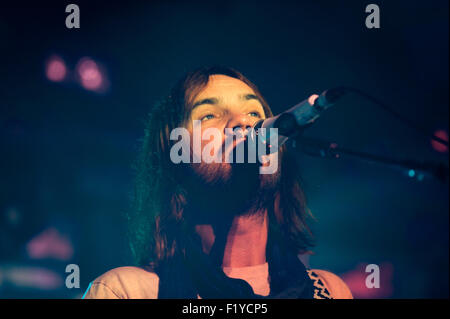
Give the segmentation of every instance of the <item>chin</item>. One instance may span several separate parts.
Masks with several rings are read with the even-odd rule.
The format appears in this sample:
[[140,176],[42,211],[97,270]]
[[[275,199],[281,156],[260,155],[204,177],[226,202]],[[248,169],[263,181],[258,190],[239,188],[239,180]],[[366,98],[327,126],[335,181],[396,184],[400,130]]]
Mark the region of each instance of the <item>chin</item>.
[[255,164],[205,163],[199,163],[197,164],[191,164],[190,173],[185,176],[189,179],[187,190],[191,203],[195,203],[196,208],[207,214],[214,212],[229,215],[233,215],[245,213],[253,204],[258,198],[261,193],[262,189],[267,190],[267,186],[274,184],[267,180],[267,175],[259,175],[259,165]]

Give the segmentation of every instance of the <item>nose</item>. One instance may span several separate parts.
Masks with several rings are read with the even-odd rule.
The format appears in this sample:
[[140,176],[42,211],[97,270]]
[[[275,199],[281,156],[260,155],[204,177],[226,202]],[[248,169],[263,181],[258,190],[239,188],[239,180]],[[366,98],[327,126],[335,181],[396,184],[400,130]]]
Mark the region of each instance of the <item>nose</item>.
[[243,114],[239,114],[231,117],[226,127],[228,128],[232,128],[233,131],[238,128],[242,129],[244,131],[251,128],[253,124],[254,120],[255,119],[253,119],[247,115]]

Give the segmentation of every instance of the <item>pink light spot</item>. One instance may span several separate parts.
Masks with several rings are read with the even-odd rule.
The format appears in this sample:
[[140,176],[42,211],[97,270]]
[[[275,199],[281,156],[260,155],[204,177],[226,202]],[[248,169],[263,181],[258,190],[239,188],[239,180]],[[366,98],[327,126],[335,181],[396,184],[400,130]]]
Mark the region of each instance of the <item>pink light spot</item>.
[[[445,145],[437,141],[433,140],[431,140],[432,148],[438,152],[443,153],[448,152],[448,146]],[[444,130],[437,130],[433,135],[444,140],[448,142],[449,138],[448,133]]]
[[46,68],[46,75],[49,80],[54,82],[58,82],[63,81],[67,73],[67,69],[65,64],[63,60],[59,57],[55,56],[51,57],[47,63]]
[[379,265],[380,273],[380,288],[368,288],[366,285],[366,279],[369,274],[365,272],[367,264],[363,263],[359,264],[356,268],[346,273],[339,275],[347,285],[351,291],[354,298],[364,298],[362,299],[371,298],[388,298],[392,296],[393,292],[393,266],[390,262],[385,262]]
[[77,67],[77,71],[80,77],[82,86],[88,90],[96,91],[102,89],[103,85],[103,76],[101,72],[99,67],[96,62],[88,58],[84,58],[79,62]]
[[6,278],[16,286],[20,287],[35,288],[43,290],[52,290],[60,288],[64,282],[62,276],[48,269],[37,267],[16,266],[6,270]]
[[74,251],[71,243],[69,239],[65,236],[60,233],[57,229],[53,228],[49,228],[44,231],[32,239],[26,246],[27,252],[30,257],[34,259],[53,258],[61,260],[69,260],[73,255]]

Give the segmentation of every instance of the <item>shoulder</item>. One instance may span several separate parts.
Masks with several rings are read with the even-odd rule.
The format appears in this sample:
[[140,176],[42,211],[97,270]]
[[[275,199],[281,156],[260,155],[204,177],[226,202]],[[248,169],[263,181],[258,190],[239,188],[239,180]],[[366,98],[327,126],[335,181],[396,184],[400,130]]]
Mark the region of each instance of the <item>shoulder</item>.
[[118,267],[107,272],[92,281],[82,299],[156,299],[158,295],[159,277],[154,273],[138,267],[126,266],[128,267]]
[[352,293],[349,288],[343,280],[339,277],[333,273],[325,270],[315,269],[307,270],[309,276],[313,281],[315,288],[315,298],[320,299],[325,299],[329,298],[338,299],[353,299]]

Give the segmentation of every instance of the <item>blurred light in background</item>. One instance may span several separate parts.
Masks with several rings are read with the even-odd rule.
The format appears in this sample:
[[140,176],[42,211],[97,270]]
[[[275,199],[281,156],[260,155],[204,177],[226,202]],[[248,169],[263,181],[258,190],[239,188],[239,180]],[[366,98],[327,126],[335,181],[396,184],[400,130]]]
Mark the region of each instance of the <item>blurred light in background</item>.
[[81,86],[87,90],[98,92],[102,92],[107,89],[108,83],[104,70],[93,60],[89,58],[82,58],[76,66],[76,70],[80,80]]
[[55,82],[60,82],[64,80],[66,76],[67,72],[67,69],[65,63],[61,57],[57,56],[51,56],[47,62],[46,67],[46,75],[49,80]]
[[35,259],[54,258],[54,259],[66,261],[72,258],[74,252],[70,240],[56,229],[52,227],[47,229],[35,237],[27,244],[26,249],[28,254],[30,258]]
[[17,265],[13,264],[8,266],[0,266],[0,275],[2,282],[0,282],[0,286],[3,284],[14,285],[15,287],[44,290],[53,290],[64,287],[64,278],[59,274],[51,270],[41,267],[33,267],[22,265]]
[[7,209],[5,213],[6,218],[6,222],[10,225],[14,227],[20,224],[22,217],[21,213],[14,207],[11,207]]
[[[448,147],[445,145],[437,141],[433,140],[431,140],[432,148],[438,152],[443,153],[448,152]],[[434,136],[438,137],[446,141],[448,141],[448,133],[444,130],[437,130],[436,132],[435,130]]]
[[368,288],[366,285],[366,279],[370,274],[366,270],[367,263],[361,263],[357,265],[356,269],[350,271],[346,273],[340,275],[340,276],[350,289],[352,293],[354,298],[360,299],[373,298],[388,298],[392,296],[394,291],[393,288],[393,267],[392,263],[388,262],[384,262],[379,265],[380,271],[379,288]]

